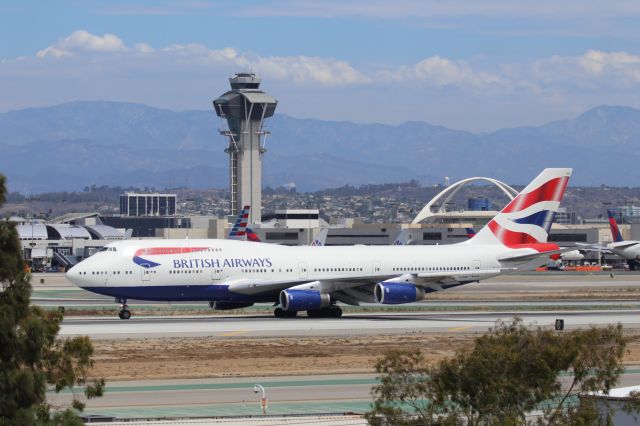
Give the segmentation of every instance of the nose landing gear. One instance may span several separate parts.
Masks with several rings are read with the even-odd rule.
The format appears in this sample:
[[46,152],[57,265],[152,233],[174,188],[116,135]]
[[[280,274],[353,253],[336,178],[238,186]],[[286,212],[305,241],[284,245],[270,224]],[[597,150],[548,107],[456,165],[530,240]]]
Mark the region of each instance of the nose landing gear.
[[126,303],[126,299],[116,299],[116,303],[120,303],[120,310],[118,315],[120,319],[126,320],[130,319],[131,315],[131,313],[128,308],[128,306]]

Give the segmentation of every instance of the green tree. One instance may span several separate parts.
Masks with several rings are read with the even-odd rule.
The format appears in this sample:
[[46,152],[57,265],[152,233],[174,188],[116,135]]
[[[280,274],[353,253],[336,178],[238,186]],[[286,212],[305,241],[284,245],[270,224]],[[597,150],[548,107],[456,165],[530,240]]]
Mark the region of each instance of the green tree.
[[[103,395],[104,380],[99,379],[87,384],[87,374],[92,365],[93,347],[88,337],[79,337],[63,340],[57,338],[63,314],[56,311],[46,311],[30,304],[31,287],[29,274],[25,270],[19,241],[14,224],[5,220],[0,220],[0,324],[0,425],[24,426],[37,425],[83,425],[76,412],[83,410],[84,404],[74,395],[72,408],[55,411],[46,401],[46,390],[49,385],[57,392],[76,385],[84,386],[87,398]],[[5,202],[5,178],[0,175],[0,206]]]
[[[626,350],[627,340],[620,325],[559,333],[539,328],[526,328],[519,318],[510,323],[500,323],[488,333],[475,339],[473,347],[459,351],[452,357],[430,367],[420,352],[395,351],[377,361],[376,370],[380,376],[380,384],[373,389],[373,408],[366,416],[370,424],[409,425],[521,425],[527,423],[526,414],[542,407],[543,414],[534,421],[538,424],[557,425],[577,425],[606,424],[611,421],[610,413],[601,418],[595,406],[595,399],[584,397],[594,392],[608,392],[617,382],[623,372],[622,359]],[[625,407],[630,411],[638,409],[637,400],[633,400]],[[563,372],[569,374],[569,381],[560,379]]]

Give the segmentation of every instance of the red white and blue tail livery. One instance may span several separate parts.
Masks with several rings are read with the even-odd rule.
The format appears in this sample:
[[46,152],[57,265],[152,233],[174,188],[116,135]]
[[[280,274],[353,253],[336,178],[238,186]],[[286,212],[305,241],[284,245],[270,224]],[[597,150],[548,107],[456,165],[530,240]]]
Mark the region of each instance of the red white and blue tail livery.
[[563,196],[571,174],[571,169],[559,168],[557,169],[546,169],[533,181],[481,230],[467,243],[478,244],[501,244],[510,248],[524,248],[528,247],[543,251],[552,248],[546,244],[550,228]]

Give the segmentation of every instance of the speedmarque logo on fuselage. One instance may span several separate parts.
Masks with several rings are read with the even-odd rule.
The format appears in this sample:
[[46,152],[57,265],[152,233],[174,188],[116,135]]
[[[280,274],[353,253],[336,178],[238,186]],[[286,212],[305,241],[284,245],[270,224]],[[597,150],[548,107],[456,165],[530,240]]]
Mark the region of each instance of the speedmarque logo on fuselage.
[[[200,268],[204,269],[213,268],[265,268],[272,267],[273,263],[270,258],[196,258],[194,259],[172,259],[174,269],[191,269]],[[153,268],[161,265],[160,263],[141,257],[144,256],[172,255],[187,254],[205,251],[208,247],[155,247],[136,250],[132,261],[136,264],[145,268]]]

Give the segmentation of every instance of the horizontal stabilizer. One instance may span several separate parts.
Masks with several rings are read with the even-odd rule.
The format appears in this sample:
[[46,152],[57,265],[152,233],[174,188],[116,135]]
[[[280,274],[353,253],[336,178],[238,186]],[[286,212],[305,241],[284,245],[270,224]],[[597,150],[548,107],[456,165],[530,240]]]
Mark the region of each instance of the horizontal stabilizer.
[[555,250],[550,250],[533,253],[517,254],[519,253],[509,254],[498,258],[498,261],[503,262],[524,262],[541,258],[542,257],[549,257],[553,255],[565,253],[566,252],[575,251],[575,247],[568,247]]

